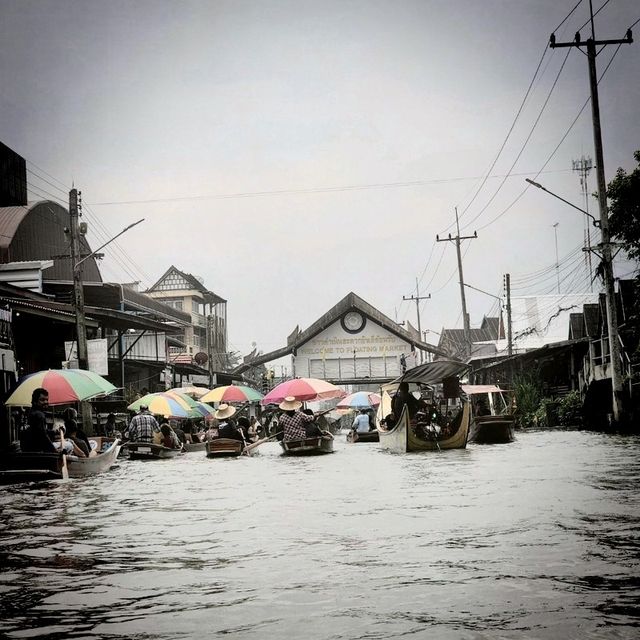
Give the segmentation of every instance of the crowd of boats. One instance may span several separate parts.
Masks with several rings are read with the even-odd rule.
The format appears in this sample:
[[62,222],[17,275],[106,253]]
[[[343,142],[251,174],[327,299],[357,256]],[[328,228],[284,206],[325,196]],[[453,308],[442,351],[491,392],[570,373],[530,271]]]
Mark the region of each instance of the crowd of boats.
[[[371,415],[372,425],[367,429],[356,428],[357,421],[347,430],[346,441],[352,444],[376,443],[381,448],[397,453],[446,450],[464,448],[469,441],[480,443],[504,443],[512,441],[514,436],[514,421],[512,406],[500,388],[494,385],[474,386],[459,383],[466,365],[456,361],[441,360],[418,366],[405,373],[400,379],[382,387],[377,412],[367,413],[367,425]],[[271,412],[272,421],[253,432],[251,441],[244,437],[225,437],[227,424],[210,438],[190,430],[177,447],[159,438],[136,438],[133,429],[107,436],[89,436],[87,442],[90,452],[87,456],[60,452],[21,451],[17,445],[0,456],[0,482],[7,483],[82,477],[103,472],[112,467],[120,456],[134,460],[159,460],[197,454],[213,459],[254,455],[261,445],[272,440],[278,440],[284,456],[320,455],[334,452],[334,435],[323,422],[321,429],[309,415],[313,413],[307,409],[303,420],[297,417],[303,403],[294,396],[288,396],[277,406],[282,410]],[[214,415],[227,418],[234,414],[236,409],[221,404]],[[301,422],[311,423],[312,431],[299,430]],[[287,432],[287,424],[295,425],[298,431]],[[142,404],[141,414],[148,410]]]

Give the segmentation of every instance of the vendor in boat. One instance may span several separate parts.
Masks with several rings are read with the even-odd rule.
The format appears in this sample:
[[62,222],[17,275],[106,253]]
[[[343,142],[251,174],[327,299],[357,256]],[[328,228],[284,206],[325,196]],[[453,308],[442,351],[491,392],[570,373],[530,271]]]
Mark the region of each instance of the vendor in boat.
[[49,395],[47,390],[43,388],[36,388],[32,393],[32,403],[30,412],[27,420],[28,426],[20,435],[21,450],[25,452],[36,452],[57,453],[57,450],[52,441],[47,434],[45,412],[48,408]]
[[64,435],[74,446],[74,451],[73,453],[79,457],[89,457],[92,451],[88,440],[86,441],[78,435],[79,431],[76,420],[72,419],[65,419]]
[[309,414],[301,412],[302,402],[297,400],[292,396],[288,396],[279,404],[279,408],[284,412],[280,415],[278,422],[280,428],[283,432],[283,441],[301,440],[306,439],[306,426],[313,422],[315,418],[314,413]]
[[305,430],[306,438],[310,438],[327,437],[334,439],[331,433],[327,431],[322,429],[316,420],[319,416],[314,415],[313,410],[306,408],[302,409],[302,413],[311,416],[315,419],[313,421],[305,425]]
[[181,449],[182,445],[173,429],[171,428],[170,424],[165,422],[160,427],[161,436],[160,443],[164,447],[172,449]]
[[218,422],[218,438],[224,438],[236,440],[246,444],[243,434],[236,426],[234,422],[231,418],[236,412],[236,408],[227,404],[220,404],[214,416]]
[[73,439],[84,442],[84,446],[80,446],[80,450],[90,452],[91,448],[87,435],[82,431],[78,425],[78,413],[76,409],[72,407],[69,407],[64,410],[62,416],[64,421],[65,435],[70,438],[70,432],[73,431]]
[[400,382],[398,390],[392,400],[392,412],[397,420],[401,415],[404,407],[406,404],[410,419],[414,419],[420,409],[427,410],[427,404],[421,399],[417,399],[409,390],[409,386],[407,382]]
[[158,422],[152,414],[148,410],[147,405],[141,405],[139,413],[132,418],[129,425],[128,434],[129,441],[135,442],[154,443],[154,434],[159,434],[160,430]]

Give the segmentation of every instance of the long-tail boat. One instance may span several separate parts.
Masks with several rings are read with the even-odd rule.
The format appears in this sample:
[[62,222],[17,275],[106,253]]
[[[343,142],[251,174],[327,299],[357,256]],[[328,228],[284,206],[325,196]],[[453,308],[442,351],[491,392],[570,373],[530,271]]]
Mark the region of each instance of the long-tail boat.
[[[209,458],[236,457],[243,455],[244,444],[239,440],[228,438],[215,438],[206,442],[206,455]],[[251,455],[248,451],[245,455]]]
[[346,436],[346,441],[350,443],[362,443],[379,442],[379,434],[378,430],[373,430],[366,432],[358,432],[351,429]]
[[463,385],[462,389],[471,398],[471,422],[469,436],[469,441],[478,444],[508,443],[514,441],[514,431],[515,417],[509,413],[509,407],[503,391],[498,385]]
[[333,437],[323,436],[297,440],[281,441],[280,444],[283,450],[283,455],[296,456],[305,456],[327,454],[333,452]]
[[174,458],[175,457],[182,453],[181,449],[177,449],[166,447],[162,445],[145,442],[128,442],[124,445],[128,451],[130,459],[146,460]]
[[89,436],[89,443],[92,448],[92,454],[88,457],[83,458],[73,455],[66,455],[69,477],[82,477],[97,474],[110,469],[116,461],[121,448],[121,441],[117,438],[110,438],[98,436]]
[[[446,425],[428,424],[420,424],[415,420],[410,419],[409,412],[406,405],[391,429],[379,428],[380,446],[394,452],[427,451],[466,448],[470,421],[469,402],[461,389],[458,376],[468,368],[467,364],[454,360],[438,360],[411,369],[392,383],[396,386],[403,382],[434,386],[442,383],[444,396],[447,401],[449,410],[454,411],[450,402],[455,402],[456,414],[451,416]],[[378,416],[384,416],[384,412],[390,408],[390,396],[386,390],[383,394]]]

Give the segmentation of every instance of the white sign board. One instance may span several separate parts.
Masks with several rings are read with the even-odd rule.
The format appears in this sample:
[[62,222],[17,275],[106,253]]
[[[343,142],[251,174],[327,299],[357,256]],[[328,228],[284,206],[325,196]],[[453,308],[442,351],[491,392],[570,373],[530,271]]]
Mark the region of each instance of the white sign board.
[[[88,369],[93,372],[102,375],[108,375],[108,339],[94,339],[87,341],[88,361]],[[77,342],[71,342],[65,341],[65,359],[68,361],[78,361],[77,346]]]

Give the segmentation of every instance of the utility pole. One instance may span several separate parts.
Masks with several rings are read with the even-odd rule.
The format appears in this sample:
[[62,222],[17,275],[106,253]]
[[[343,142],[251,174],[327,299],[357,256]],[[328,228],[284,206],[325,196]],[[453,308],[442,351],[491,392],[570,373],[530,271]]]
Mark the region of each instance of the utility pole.
[[[424,296],[419,296],[419,285],[418,278],[416,278],[416,295],[407,296],[403,296],[403,300],[414,300],[416,304],[417,318],[417,327],[419,335],[420,340],[422,336],[421,325],[420,309],[419,305],[421,300],[426,300],[431,298],[431,294]],[[424,362],[424,354],[421,348],[420,353],[420,363]]]
[[469,355],[471,352],[470,325],[469,316],[467,312],[463,271],[462,264],[461,245],[461,241],[467,239],[474,239],[478,238],[476,230],[472,236],[460,236],[460,231],[457,207],[455,208],[457,236],[453,237],[449,233],[447,238],[440,239],[438,235],[436,237],[437,242],[455,242],[457,255],[460,291],[466,348]]
[[511,297],[510,274],[504,274],[504,284],[506,296],[507,327],[507,342],[508,356],[511,356],[513,352],[512,331],[512,314]]
[[[578,160],[572,160],[572,169],[579,173],[581,189],[585,204],[585,211],[589,216],[589,204],[588,181],[588,176],[593,167],[592,158],[583,156]],[[591,241],[590,224],[585,219],[585,235],[584,239],[585,247],[585,261],[590,280],[590,290],[593,294],[593,273],[591,252],[592,248]]]
[[610,44],[629,44],[633,42],[631,30],[627,30],[625,39],[596,41],[592,1],[589,0],[590,11],[591,37],[585,42],[581,41],[580,32],[576,33],[574,42],[557,43],[553,33],[550,39],[550,48],[567,47],[586,47],[588,62],[592,112],[594,145],[598,191],[601,237],[600,247],[603,267],[609,343],[609,350],[611,361],[612,399],[613,421],[618,423],[622,416],[622,374],[621,351],[619,341],[614,279],[606,191],[606,185],[601,130],[597,72],[596,68],[597,46],[605,47]]
[[557,293],[560,294],[560,285],[559,264],[558,251],[557,228],[560,224],[556,222],[552,225],[554,229],[555,243],[556,264],[555,265],[556,269],[557,281]]
[[79,262],[79,256],[81,255],[80,244],[80,237],[78,199],[78,191],[74,188],[69,192],[70,236],[71,259],[73,274],[74,306],[76,318],[77,348],[78,356],[78,368],[88,370],[88,357],[86,323],[84,309],[84,295],[82,281],[82,274]]

